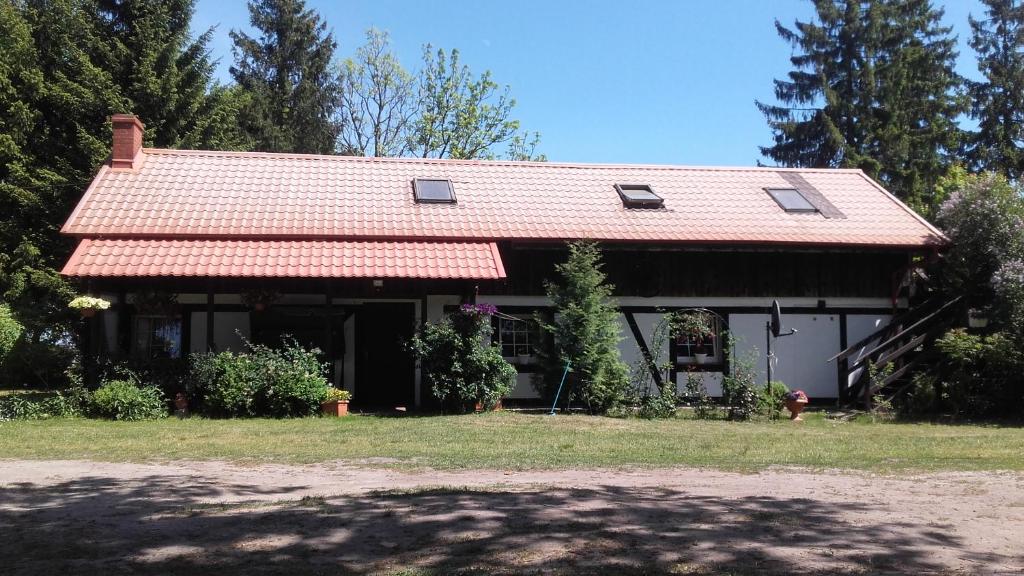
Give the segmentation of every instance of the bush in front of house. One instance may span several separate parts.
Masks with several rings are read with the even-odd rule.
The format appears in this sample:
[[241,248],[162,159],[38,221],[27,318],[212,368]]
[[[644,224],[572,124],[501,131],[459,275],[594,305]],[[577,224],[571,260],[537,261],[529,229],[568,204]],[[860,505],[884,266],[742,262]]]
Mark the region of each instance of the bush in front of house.
[[137,421],[161,418],[167,415],[168,411],[165,399],[158,387],[147,385],[142,385],[131,379],[105,381],[96,391],[91,394],[88,404],[88,411],[91,416],[122,421]]
[[621,339],[618,309],[611,297],[613,289],[604,272],[600,249],[596,243],[581,241],[569,243],[569,255],[566,262],[556,265],[558,280],[546,283],[546,292],[554,307],[554,315],[549,318],[537,318],[541,327],[549,336],[547,346],[540,354],[544,364],[544,377],[539,387],[541,392],[551,398],[555,395],[567,362],[571,367],[560,399],[567,404],[572,401],[581,401],[590,413],[604,413],[623,402],[629,387],[629,369],[621,359],[618,345]]
[[517,372],[502,356],[498,347],[491,344],[491,317],[496,311],[493,306],[468,304],[437,322],[429,322],[416,333],[409,344],[409,348],[421,362],[425,381],[445,411],[464,412],[472,411],[478,403],[486,410],[490,410],[512,390]]
[[90,395],[86,389],[80,386],[76,386],[52,393],[35,391],[14,393],[0,397],[0,421],[21,419],[32,420],[81,416],[88,403]]
[[292,339],[286,339],[278,349],[264,345],[247,343],[248,351],[239,353],[229,351],[191,355],[191,382],[194,397],[199,401],[199,407],[209,415],[220,417],[292,417],[307,416],[315,414],[330,387],[317,349],[305,349]]
[[4,362],[8,355],[13,349],[16,343],[21,336],[23,329],[22,325],[14,318],[9,306],[5,304],[0,304],[0,366],[3,366]]

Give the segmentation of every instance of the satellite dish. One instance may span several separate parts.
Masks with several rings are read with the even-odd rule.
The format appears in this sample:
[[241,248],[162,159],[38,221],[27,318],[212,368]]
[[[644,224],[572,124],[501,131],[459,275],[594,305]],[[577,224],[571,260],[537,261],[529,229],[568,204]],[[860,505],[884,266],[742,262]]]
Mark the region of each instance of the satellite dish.
[[771,332],[774,337],[779,337],[783,329],[782,323],[780,306],[777,300],[773,300],[771,307],[771,313],[770,328]]

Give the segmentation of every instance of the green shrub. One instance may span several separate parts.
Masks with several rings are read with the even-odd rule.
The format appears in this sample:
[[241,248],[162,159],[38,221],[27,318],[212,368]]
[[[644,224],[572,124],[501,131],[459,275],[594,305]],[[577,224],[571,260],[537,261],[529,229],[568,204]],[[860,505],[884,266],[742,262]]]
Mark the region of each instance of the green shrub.
[[714,403],[708,393],[701,373],[689,370],[686,374],[686,382],[684,388],[684,401],[694,409],[694,416],[698,419],[709,419],[714,417],[717,411]]
[[89,413],[97,417],[123,421],[134,421],[160,418],[167,415],[167,408],[164,397],[158,388],[154,386],[141,386],[131,380],[111,380],[103,383],[91,396],[89,404]]
[[248,343],[248,351],[243,353],[225,352],[192,355],[191,380],[194,396],[202,410],[211,416],[228,417],[292,417],[314,415],[330,388],[325,372],[325,365],[318,359],[319,349],[306,350],[292,339],[286,339],[279,349]]
[[5,360],[14,347],[23,332],[23,327],[13,316],[9,307],[5,304],[0,304],[0,366],[3,366]]
[[1024,381],[1021,374],[1024,369],[1024,355],[1009,335],[999,332],[984,336],[970,333],[963,329],[955,329],[948,332],[936,341],[936,348],[944,355],[938,371],[942,393],[941,402],[955,414],[969,417],[992,416],[1019,416],[1024,407]]
[[758,397],[758,407],[757,412],[761,415],[773,420],[779,418],[785,405],[785,396],[789,392],[789,388],[781,381],[773,381],[765,388],[761,388]]
[[257,364],[251,356],[227,351],[217,353],[191,354],[191,376],[195,397],[204,412],[211,416],[228,417],[254,417],[259,415],[258,399],[265,382]]
[[756,388],[755,373],[752,360],[748,359],[742,359],[734,361],[731,372],[723,377],[723,400],[728,407],[728,416],[729,420],[743,421],[751,419],[758,412],[760,396]]
[[427,323],[410,341],[409,348],[422,363],[424,379],[434,395],[441,403],[443,411],[470,412],[478,402],[488,411],[512,390],[517,373],[514,367],[503,359],[498,347],[491,345],[491,317],[495,311],[494,306],[466,304],[457,312],[447,316],[439,322]]
[[39,392],[27,392],[11,394],[0,397],[0,421],[19,419],[40,419],[70,417],[81,416],[89,400],[89,392],[79,386],[53,393]]
[[640,399],[638,413],[640,417],[648,419],[658,419],[671,418],[675,416],[678,404],[678,398],[675,388],[675,383],[669,380],[665,380],[660,387],[659,393],[643,395]]
[[257,405],[265,410],[265,415],[276,417],[297,417],[313,415],[317,412],[323,399],[327,394],[330,386],[325,374],[325,366],[318,358],[320,351],[316,349],[306,350],[293,340],[286,340],[281,348],[272,348],[262,345],[250,345],[250,354],[265,382],[258,397]]

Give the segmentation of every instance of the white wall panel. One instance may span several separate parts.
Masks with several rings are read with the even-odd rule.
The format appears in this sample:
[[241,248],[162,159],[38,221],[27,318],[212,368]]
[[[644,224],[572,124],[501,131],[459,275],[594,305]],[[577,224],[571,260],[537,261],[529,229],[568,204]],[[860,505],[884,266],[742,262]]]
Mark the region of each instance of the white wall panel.
[[[773,339],[773,351],[778,359],[773,371],[773,378],[782,381],[791,389],[802,389],[813,398],[834,398],[838,396],[837,369],[835,362],[825,362],[840,350],[839,314],[782,315],[785,330],[793,328],[799,330],[796,335]],[[754,357],[759,384],[763,385],[766,378],[765,353],[765,325],[769,317],[764,314],[734,314],[729,317],[730,327],[735,338],[738,358]]]

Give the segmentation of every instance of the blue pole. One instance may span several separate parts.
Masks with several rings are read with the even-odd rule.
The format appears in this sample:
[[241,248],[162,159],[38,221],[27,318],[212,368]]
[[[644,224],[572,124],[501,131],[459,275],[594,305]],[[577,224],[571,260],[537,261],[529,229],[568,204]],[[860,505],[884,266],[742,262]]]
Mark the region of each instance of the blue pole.
[[560,394],[568,373],[570,369],[570,362],[567,361],[565,369],[559,386],[549,415],[554,415],[557,413],[555,411]]

